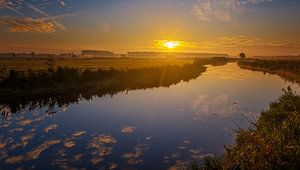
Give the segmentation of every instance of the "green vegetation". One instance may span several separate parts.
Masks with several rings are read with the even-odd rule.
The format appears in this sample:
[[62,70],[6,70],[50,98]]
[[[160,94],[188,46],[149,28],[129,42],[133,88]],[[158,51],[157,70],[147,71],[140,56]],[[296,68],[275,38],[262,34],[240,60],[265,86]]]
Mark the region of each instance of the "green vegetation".
[[[188,81],[196,78],[202,73],[206,71],[205,65],[209,64],[214,65],[225,65],[230,59],[217,57],[218,58],[202,59],[198,59],[193,62],[182,65],[183,62],[179,64],[167,64],[162,61],[161,65],[156,65],[152,67],[145,67],[137,69],[115,69],[111,67],[108,69],[86,69],[62,67],[53,68],[53,65],[60,61],[49,60],[44,63],[48,69],[42,71],[34,70],[29,69],[29,70],[10,69],[5,77],[0,80],[0,112],[4,118],[8,116],[6,111],[1,111],[1,107],[6,107],[13,113],[17,113],[23,110],[29,109],[33,109],[37,107],[48,106],[49,110],[52,110],[56,106],[60,107],[66,105],[77,102],[82,99],[90,100],[94,96],[100,97],[106,95],[113,95],[122,91],[160,87],[167,87],[171,85],[176,84],[182,81]],[[190,62],[192,60],[185,60]]]
[[299,96],[289,88],[287,90],[283,90],[284,94],[276,101],[271,103],[269,109],[263,112],[257,121],[258,122],[253,123],[253,127],[245,130],[239,130],[236,135],[236,141],[234,145],[227,147],[223,158],[221,160],[217,157],[209,157],[205,158],[202,167],[197,167],[193,166],[193,170],[200,169],[274,169],[293,169],[295,170],[300,168],[300,96]]
[[[0,82],[0,105],[10,108],[13,114],[29,108],[29,109],[33,109],[37,107],[47,106],[51,109],[55,106],[62,106],[77,102],[81,99],[89,100],[94,96],[113,95],[122,91],[160,87],[167,87],[173,84],[197,78],[201,73],[205,72],[206,67],[196,62],[192,64],[187,64],[182,66],[172,65],[139,69],[123,70],[114,70],[116,69],[104,70],[99,69],[97,70],[81,70],[74,68],[63,68],[59,67],[57,70],[45,72],[37,72],[28,70],[28,74],[14,70],[10,70],[8,77],[1,81]],[[1,113],[3,117],[7,117],[6,112]]]
[[252,59],[248,59],[246,60],[240,60],[238,63],[239,66],[244,69],[247,69],[255,71],[261,71],[266,73],[275,74],[279,75],[282,78],[289,81],[300,83],[300,60],[266,60]]
[[[155,67],[159,67],[168,65],[181,66],[188,64],[192,64],[196,60],[192,58],[181,59],[169,58],[164,59],[160,58],[147,59],[143,58],[102,58],[80,59],[63,59],[43,58],[0,58],[0,78],[7,77],[9,73],[9,70],[14,70],[22,72],[26,74],[28,70],[39,72],[47,72],[50,70],[55,70],[59,68],[59,67],[63,68],[67,67],[70,68],[74,68],[82,71],[87,69],[92,70],[99,70],[97,69],[105,70],[109,70],[112,68],[115,70],[122,70],[139,69]],[[201,64],[211,64],[216,65],[223,64],[229,61],[233,60],[228,58],[222,57],[215,57],[213,58],[206,58],[196,59],[197,61],[201,62]]]
[[[51,64],[55,64],[52,68],[56,69],[59,67],[63,67],[74,68],[82,70],[88,69],[95,70],[100,69],[104,70],[108,70],[112,68],[117,70],[136,69],[165,66],[166,65],[175,65],[182,66],[186,64],[191,64],[193,61],[193,59],[149,59],[127,58],[103,58],[95,59],[97,58],[91,59],[55,59],[54,63],[52,58],[46,59],[48,58],[8,58],[0,59],[0,69],[5,66],[8,71],[13,69],[19,71],[25,71],[29,70],[36,71],[47,71]],[[1,76],[1,71],[0,74]]]
[[[235,144],[225,148],[226,150],[222,158],[216,156],[204,157],[202,166],[193,165],[191,169],[196,170],[241,169],[300,169],[300,97],[288,87],[289,88],[283,91],[283,95],[276,101],[270,104],[269,110],[262,112],[261,115],[257,121],[252,123],[253,126],[245,130],[238,130],[236,135]],[[245,59],[245,55],[241,54],[242,59],[237,63],[241,68],[256,71],[261,71],[267,73],[279,75],[282,78],[289,81],[300,83],[300,60],[271,60]]]
[[278,101],[272,102],[268,111],[263,112],[258,120],[254,125],[254,128],[246,130],[239,131],[236,138],[236,144],[229,148],[228,148],[223,161],[223,169],[245,169],[249,167],[253,169],[300,169],[300,96],[295,94],[289,87],[287,90],[284,90],[284,94],[280,97]]
[[199,58],[194,60],[195,63],[197,63],[201,65],[205,65],[220,66],[227,64],[228,62],[232,62],[236,61],[235,59],[223,57],[214,57],[210,58]]

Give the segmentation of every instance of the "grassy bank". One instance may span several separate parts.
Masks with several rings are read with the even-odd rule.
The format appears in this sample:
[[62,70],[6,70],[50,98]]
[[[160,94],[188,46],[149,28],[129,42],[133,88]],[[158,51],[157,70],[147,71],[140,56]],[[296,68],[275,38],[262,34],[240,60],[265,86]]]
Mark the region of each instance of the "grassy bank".
[[236,135],[235,143],[231,146],[226,147],[226,151],[223,158],[215,157],[206,157],[203,162],[205,164],[201,167],[195,166],[191,169],[197,170],[198,169],[251,169],[255,170],[260,169],[284,169],[295,170],[300,168],[300,96],[299,96],[289,88],[287,90],[283,90],[283,95],[276,101],[271,103],[267,111],[262,112],[257,122],[254,122],[251,128],[243,130],[239,130]]
[[[7,107],[14,113],[19,112],[28,108],[32,109],[45,106],[51,108],[56,106],[60,107],[66,105],[77,102],[82,99],[90,100],[94,96],[102,97],[104,95],[113,95],[122,91],[160,87],[167,87],[171,85],[176,84],[182,81],[188,81],[197,78],[201,73],[205,72],[206,67],[198,63],[194,62],[194,63],[181,66],[173,65],[169,65],[158,67],[153,67],[140,69],[120,70],[113,69],[105,70],[97,69],[99,70],[81,70],[74,68],[59,68],[51,72],[41,72],[29,71],[27,75],[22,72],[10,69],[8,77],[0,81],[0,106]],[[1,113],[3,117],[8,117],[6,112]]]
[[267,73],[279,75],[282,78],[289,81],[294,82],[300,83],[300,60],[266,60],[252,59],[249,59],[245,60],[240,60],[238,63],[239,67],[244,68],[242,69],[247,69],[255,71],[261,71]]
[[[189,58],[175,59],[177,58],[154,58],[150,59],[142,58],[107,58],[85,59],[74,59],[70,58],[68,59],[57,59],[53,60],[53,69],[56,70],[59,68],[72,68],[77,69],[83,71],[87,69],[92,70],[97,70],[99,69],[104,70],[108,70],[112,69],[117,70],[127,70],[149,68],[156,67],[160,67],[169,65],[176,66],[183,66],[187,64],[192,64],[195,60],[195,59]],[[0,58],[0,78],[7,77],[10,70],[15,70],[21,72],[28,73],[28,70],[36,72],[47,72],[49,67],[48,68],[47,61],[50,59],[28,58]],[[217,65],[223,64],[232,61],[236,60],[227,58],[220,57],[213,58],[202,58],[196,59],[202,65],[208,64]]]
[[263,112],[257,122],[253,124],[253,128],[246,130],[242,130],[237,133],[236,140],[236,144],[228,148],[224,158],[223,165],[223,169],[245,169],[249,168],[254,169],[300,169],[300,95],[295,94],[289,87],[278,100],[270,104],[269,110]]

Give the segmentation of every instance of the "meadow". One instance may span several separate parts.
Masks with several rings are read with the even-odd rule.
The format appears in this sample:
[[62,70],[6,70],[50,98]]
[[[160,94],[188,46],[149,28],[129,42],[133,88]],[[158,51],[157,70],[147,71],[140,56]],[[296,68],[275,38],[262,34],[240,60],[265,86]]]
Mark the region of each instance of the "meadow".
[[[102,69],[106,70],[111,68],[116,69],[137,69],[151,67],[157,67],[167,65],[175,65],[182,66],[186,64],[191,64],[193,61],[193,59],[153,59],[121,58],[110,58],[78,59],[74,59],[68,58],[70,59],[55,59],[55,68],[62,67],[74,68],[79,69]],[[29,69],[32,70],[47,70],[47,65],[46,63],[48,59],[45,58],[43,59],[19,58],[15,58],[11,59],[0,59],[0,67],[3,67],[5,65],[7,70],[13,69],[21,71],[25,71]]]

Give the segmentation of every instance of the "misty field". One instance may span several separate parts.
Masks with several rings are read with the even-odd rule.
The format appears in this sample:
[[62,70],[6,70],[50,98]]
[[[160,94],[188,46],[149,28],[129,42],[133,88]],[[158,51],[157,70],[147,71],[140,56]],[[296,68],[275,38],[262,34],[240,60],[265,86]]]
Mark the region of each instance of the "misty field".
[[[120,58],[110,58],[106,59],[59,59],[55,60],[54,68],[60,67],[64,67],[80,69],[101,69],[105,70],[111,68],[120,70],[127,69],[138,69],[152,67],[157,67],[167,65],[175,65],[182,66],[186,64],[190,64],[194,61],[191,59],[134,59],[124,58],[126,59]],[[46,59],[22,59],[16,58],[18,59],[0,59],[0,67],[4,67],[4,64],[7,70],[15,69],[20,71],[35,70],[33,71],[40,70],[46,70],[47,68]]]

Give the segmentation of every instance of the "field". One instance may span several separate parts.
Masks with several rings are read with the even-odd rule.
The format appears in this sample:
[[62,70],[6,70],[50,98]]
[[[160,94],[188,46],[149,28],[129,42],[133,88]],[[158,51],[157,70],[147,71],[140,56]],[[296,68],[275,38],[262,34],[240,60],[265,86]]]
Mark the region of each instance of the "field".
[[[191,59],[140,59],[118,58],[109,58],[107,59],[59,59],[55,60],[54,68],[60,67],[64,67],[82,69],[101,69],[106,70],[112,68],[120,70],[129,69],[138,69],[152,67],[157,67],[167,65],[176,65],[181,66],[192,63],[194,61]],[[46,59],[24,59],[16,58],[14,59],[0,59],[0,68],[5,66],[7,70],[16,69],[14,70],[23,71],[32,70],[36,71],[47,70]]]

